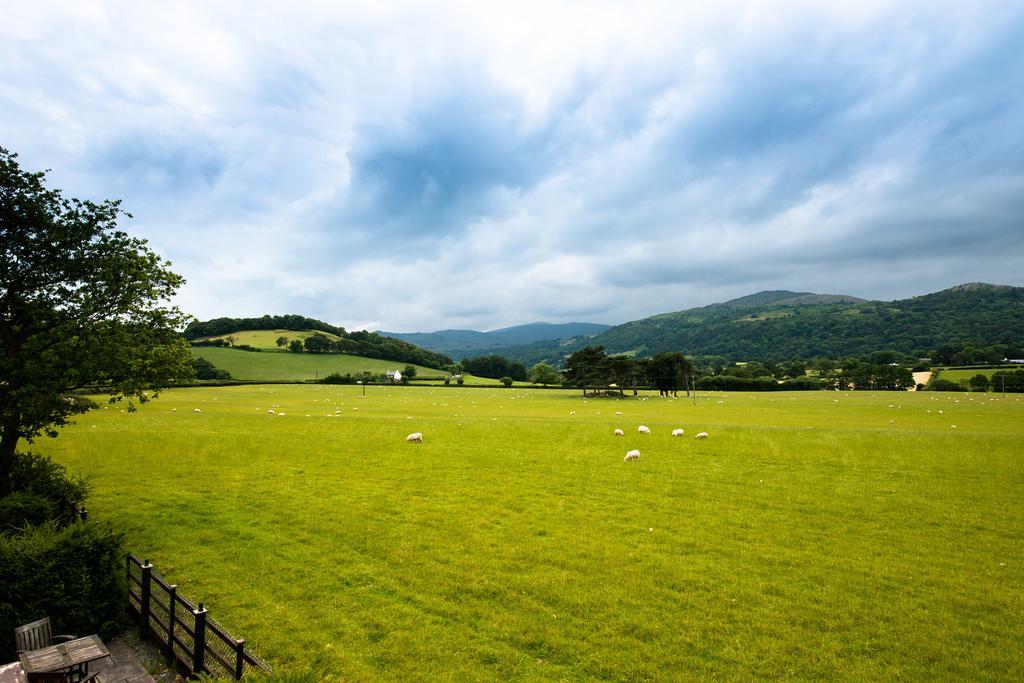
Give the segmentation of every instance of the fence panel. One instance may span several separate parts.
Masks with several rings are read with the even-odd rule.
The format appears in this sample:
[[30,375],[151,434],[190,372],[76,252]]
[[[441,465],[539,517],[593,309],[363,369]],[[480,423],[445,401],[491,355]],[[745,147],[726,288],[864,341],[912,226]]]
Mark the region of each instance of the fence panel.
[[159,642],[166,659],[189,674],[207,673],[241,679],[247,667],[270,673],[270,668],[244,647],[244,640],[236,639],[219,623],[208,617],[203,603],[195,604],[177,592],[177,586],[169,583],[155,571],[152,565],[132,554],[126,556],[126,575],[128,587],[128,610],[136,618],[142,638],[154,638]]

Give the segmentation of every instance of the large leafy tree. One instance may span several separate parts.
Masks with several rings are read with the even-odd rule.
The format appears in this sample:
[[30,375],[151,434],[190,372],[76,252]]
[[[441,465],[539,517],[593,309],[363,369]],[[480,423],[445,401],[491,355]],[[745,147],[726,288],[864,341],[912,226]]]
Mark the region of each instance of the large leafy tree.
[[166,302],[184,281],[141,240],[117,230],[117,220],[126,215],[115,201],[94,202],[68,198],[44,185],[45,173],[21,170],[16,155],[0,147],[0,389],[0,495],[9,490],[11,466],[20,439],[31,440],[40,435],[56,436],[56,428],[67,423],[76,410],[69,393],[88,388],[109,393],[113,400],[146,401],[150,393],[193,376],[187,344],[175,330],[183,326],[187,317]]
[[690,382],[694,372],[693,365],[682,352],[663,352],[655,355],[645,362],[648,381],[656,387],[661,395],[666,396],[670,394],[676,395],[680,389],[685,389],[688,396]]
[[566,359],[563,372],[567,380],[571,383],[582,388],[585,397],[589,386],[596,387],[607,383],[607,356],[603,346],[592,347],[588,346],[573,353]]

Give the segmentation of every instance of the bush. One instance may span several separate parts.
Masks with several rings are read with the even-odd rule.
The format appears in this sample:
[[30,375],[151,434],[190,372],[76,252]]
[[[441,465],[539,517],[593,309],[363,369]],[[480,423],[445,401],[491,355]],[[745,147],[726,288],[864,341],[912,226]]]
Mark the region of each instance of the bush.
[[972,391],[979,392],[986,392],[988,389],[990,384],[989,379],[985,374],[980,373],[975,375],[969,380],[969,384]]
[[499,381],[507,388],[512,386],[514,381],[512,377],[506,376],[501,377]]
[[88,486],[85,480],[79,477],[69,477],[64,466],[52,462],[49,458],[26,453],[16,453],[12,464],[11,483],[13,492],[31,494],[44,498],[52,502],[54,513],[51,518],[63,526],[78,518],[78,509],[88,493]]
[[230,373],[225,370],[216,368],[211,362],[202,357],[198,357],[192,361],[193,368],[196,374],[196,378],[201,380],[220,379],[231,379]]
[[964,388],[958,383],[951,380],[941,379],[935,379],[928,383],[926,389],[932,391],[953,391],[957,392],[964,391]]
[[0,499],[0,534],[10,533],[18,530],[27,525],[36,526],[43,524],[57,517],[56,506],[52,500],[41,495],[24,491],[18,491]]
[[15,660],[13,630],[16,626],[50,615],[56,633],[113,635],[119,631],[125,607],[126,591],[123,569],[124,554],[121,535],[116,533],[107,525],[94,522],[78,522],[63,528],[52,522],[16,534],[0,536],[0,661]]
[[349,372],[342,376],[339,372],[335,372],[320,379],[320,383],[325,384],[353,384],[357,381]]

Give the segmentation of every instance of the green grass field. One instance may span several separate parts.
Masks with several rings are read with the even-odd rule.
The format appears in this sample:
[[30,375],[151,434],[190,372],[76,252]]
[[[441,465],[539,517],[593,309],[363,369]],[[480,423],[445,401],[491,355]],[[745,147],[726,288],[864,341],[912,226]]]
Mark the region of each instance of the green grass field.
[[966,385],[972,377],[982,374],[991,379],[993,373],[1002,371],[1011,372],[1018,370],[1024,370],[1024,367],[1016,366],[1006,366],[998,368],[974,369],[960,369],[954,368],[936,369],[934,377],[961,383]]
[[[83,415],[56,440],[39,440],[33,447],[92,479],[91,515],[125,530],[127,548],[148,559],[187,596],[206,602],[214,617],[246,641],[278,671],[318,670],[343,680],[686,679],[1009,680],[1024,677],[1024,402],[1012,395],[823,392],[711,395],[696,400],[584,400],[570,392],[373,386],[362,399],[356,387],[280,385],[172,390],[132,414],[113,406]],[[425,433],[423,445],[403,441],[413,430]],[[631,447],[642,451],[638,463],[622,462]],[[675,426],[687,429],[684,439],[669,436]],[[635,433],[639,423],[652,428],[649,437]]]
[[[228,371],[234,379],[264,381],[300,381],[321,378],[335,372],[354,375],[367,371],[378,374],[391,370],[401,370],[406,366],[406,362],[367,358],[345,354],[321,354],[278,352],[250,352],[227,348],[211,347],[190,347],[193,358],[203,357],[217,367]],[[430,377],[439,378],[446,374],[441,370],[415,365],[418,378]],[[499,385],[497,380],[477,377],[466,374],[463,381],[469,385]]]
[[223,339],[229,336],[234,338],[234,344],[246,344],[257,348],[272,349],[279,349],[276,343],[277,339],[283,336],[290,340],[295,339],[303,340],[315,334],[319,334],[333,340],[337,340],[339,336],[326,332],[309,330],[301,331],[279,329],[277,330],[248,330],[231,333],[230,335],[220,335],[200,338],[204,339]]

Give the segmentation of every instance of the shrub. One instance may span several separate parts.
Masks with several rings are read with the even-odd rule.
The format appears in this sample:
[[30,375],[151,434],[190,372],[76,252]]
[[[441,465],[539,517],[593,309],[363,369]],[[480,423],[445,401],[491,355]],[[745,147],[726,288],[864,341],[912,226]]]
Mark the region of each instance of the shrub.
[[320,380],[320,383],[325,384],[353,384],[357,381],[349,372],[342,376],[339,372],[335,372],[326,376]]
[[980,373],[975,375],[969,380],[969,384],[972,391],[979,392],[984,392],[988,390],[990,384],[989,379],[985,374]]
[[958,383],[951,380],[941,379],[933,379],[927,386],[927,390],[934,391],[964,391],[964,388]]
[[456,378],[456,382],[458,386],[462,386],[464,383],[464,379],[461,375]]
[[77,519],[79,507],[87,495],[88,486],[85,480],[79,477],[69,477],[64,466],[52,462],[49,458],[28,453],[16,453],[12,467],[11,479],[12,491],[36,495],[52,502],[54,511],[52,519],[63,525]]
[[0,661],[15,660],[13,628],[45,616],[50,616],[56,633],[113,635],[120,630],[126,597],[123,563],[122,538],[107,525],[94,522],[78,522],[63,528],[52,522],[16,534],[0,535],[0,635]]
[[53,519],[57,516],[55,503],[47,497],[37,494],[24,491],[18,491],[0,499],[0,534],[16,531],[27,525],[35,527]]
[[216,379],[230,379],[231,375],[225,370],[217,368],[209,361],[202,357],[198,357],[192,361],[193,368],[196,374],[197,379],[203,380]]
[[501,377],[499,381],[507,388],[512,386],[514,381],[512,377],[506,376]]

